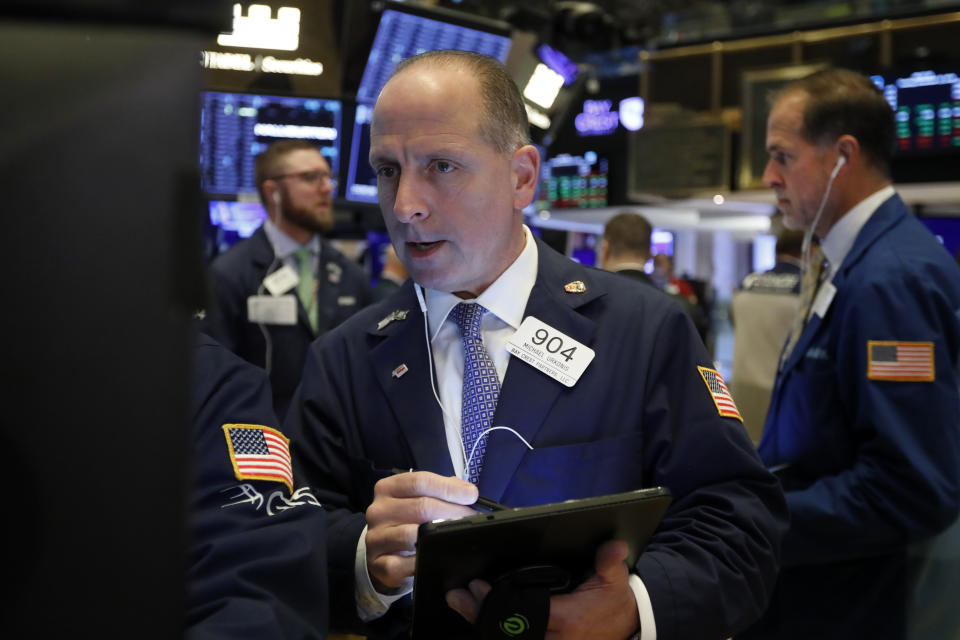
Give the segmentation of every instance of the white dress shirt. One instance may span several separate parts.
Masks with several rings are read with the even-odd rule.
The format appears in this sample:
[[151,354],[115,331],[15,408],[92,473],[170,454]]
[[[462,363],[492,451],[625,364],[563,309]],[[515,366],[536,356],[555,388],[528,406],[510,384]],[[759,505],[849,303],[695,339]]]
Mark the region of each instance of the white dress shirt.
[[821,243],[821,247],[825,256],[829,263],[829,269],[828,276],[831,281],[846,257],[863,227],[877,209],[887,200],[895,194],[894,186],[888,185],[872,194],[860,202],[838,220],[831,229]]
[[[462,387],[464,363],[463,348],[459,329],[453,320],[447,321],[450,312],[458,303],[466,301],[451,293],[424,289],[432,356],[439,387],[437,391],[441,405],[447,442],[455,474],[464,479],[468,451],[464,451],[461,434]],[[507,270],[474,300],[490,311],[482,317],[481,328],[483,342],[495,366],[499,380],[502,385],[511,356],[506,348],[507,342],[520,327],[530,294],[536,280],[538,265],[537,246],[529,229],[524,225],[525,245],[520,254]],[[389,595],[380,594],[374,589],[367,570],[365,541],[366,527],[359,538],[355,562],[357,612],[364,621],[382,617],[392,603],[412,591],[412,581]],[[630,575],[630,585],[637,599],[642,631],[641,640],[655,640],[656,634],[653,614],[649,596],[639,576]],[[493,425],[510,427],[514,425]]]
[[273,249],[276,260],[289,267],[299,274],[300,266],[293,253],[303,247],[310,248],[310,273],[317,273],[320,261],[320,254],[321,244],[318,236],[314,234],[307,243],[301,245],[279,229],[268,217],[264,222],[263,228],[269,242]]

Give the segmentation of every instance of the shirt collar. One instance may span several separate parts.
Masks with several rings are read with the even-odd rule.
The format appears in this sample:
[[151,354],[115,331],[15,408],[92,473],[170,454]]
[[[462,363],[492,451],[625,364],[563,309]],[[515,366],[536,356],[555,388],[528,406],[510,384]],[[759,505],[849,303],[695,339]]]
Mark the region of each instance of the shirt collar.
[[[515,260],[475,301],[483,306],[505,323],[516,329],[520,326],[530,293],[536,280],[538,264],[538,250],[532,234],[525,224],[523,227],[525,242],[524,248]],[[435,339],[447,316],[457,303],[466,301],[453,294],[424,288],[425,299],[431,332],[431,339]]]
[[614,266],[609,270],[616,272],[627,270],[631,270],[645,272],[645,265],[641,263],[633,262],[623,262]]
[[277,257],[282,260],[291,256],[294,252],[303,247],[309,248],[312,255],[319,255],[320,251],[320,243],[319,238],[315,233],[307,243],[301,245],[291,238],[277,227],[268,217],[264,222],[263,227],[265,233]]
[[824,255],[831,265],[831,270],[835,271],[840,266],[852,247],[857,236],[862,228],[880,205],[894,195],[895,191],[892,185],[888,185],[872,194],[857,204],[838,220],[822,242],[822,248]]

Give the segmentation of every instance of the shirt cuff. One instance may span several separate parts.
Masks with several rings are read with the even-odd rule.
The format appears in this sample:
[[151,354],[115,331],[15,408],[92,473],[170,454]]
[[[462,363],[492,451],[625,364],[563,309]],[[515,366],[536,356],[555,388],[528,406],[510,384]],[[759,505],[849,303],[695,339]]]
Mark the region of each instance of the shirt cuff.
[[365,526],[359,538],[355,558],[355,598],[358,616],[362,621],[367,622],[382,617],[388,610],[392,603],[412,592],[412,579],[403,586],[394,590],[389,594],[379,594],[373,585],[367,569],[365,538],[367,527]]
[[654,615],[651,602],[645,586],[639,576],[635,574],[631,574],[628,580],[629,586],[633,590],[638,609],[640,622],[640,632],[631,637],[631,640],[656,640],[656,628]]

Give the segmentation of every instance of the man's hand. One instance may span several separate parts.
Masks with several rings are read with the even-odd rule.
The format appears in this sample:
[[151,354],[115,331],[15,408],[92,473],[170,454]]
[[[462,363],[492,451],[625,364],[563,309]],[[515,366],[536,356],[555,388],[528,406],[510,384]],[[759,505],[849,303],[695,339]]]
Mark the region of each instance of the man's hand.
[[[615,540],[604,543],[597,551],[595,565],[596,573],[570,593],[551,597],[549,618],[545,640],[572,640],[576,639],[605,640],[624,640],[639,629],[639,615],[634,594],[628,583],[629,571],[625,563],[628,553],[626,542]],[[471,623],[476,620],[482,602],[491,589],[490,585],[480,580],[472,580],[468,589],[456,589],[447,593],[447,603]]]
[[366,511],[367,527],[366,539],[367,569],[376,590],[384,593],[401,586],[413,576],[415,564],[415,546],[419,524],[439,519],[447,519],[473,515],[477,512],[467,506],[476,502],[478,495],[477,486],[454,477],[446,477],[428,472],[410,472],[387,477],[377,482],[374,489],[374,500]]

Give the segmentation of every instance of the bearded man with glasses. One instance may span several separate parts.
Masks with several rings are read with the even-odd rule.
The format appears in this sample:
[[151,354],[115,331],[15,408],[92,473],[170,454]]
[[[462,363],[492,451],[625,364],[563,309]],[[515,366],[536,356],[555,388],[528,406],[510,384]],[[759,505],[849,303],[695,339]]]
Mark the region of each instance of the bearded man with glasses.
[[308,346],[318,335],[335,326],[372,301],[369,279],[361,267],[338,251],[322,236],[333,228],[332,208],[336,182],[326,159],[316,146],[305,140],[281,140],[273,143],[256,158],[255,177],[259,195],[269,217],[249,239],[242,241],[211,263],[210,274],[215,302],[204,321],[204,329],[239,356],[269,371],[275,408],[281,421],[299,382]]

